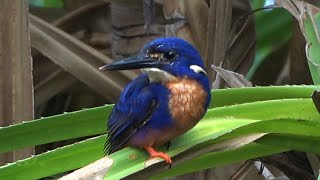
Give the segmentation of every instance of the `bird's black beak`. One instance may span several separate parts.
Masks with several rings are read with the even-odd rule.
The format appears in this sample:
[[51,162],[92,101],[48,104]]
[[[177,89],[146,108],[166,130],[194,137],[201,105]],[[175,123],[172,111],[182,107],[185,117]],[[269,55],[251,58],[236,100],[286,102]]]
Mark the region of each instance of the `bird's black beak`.
[[137,56],[131,57],[126,59],[114,62],[110,64],[108,64],[99,68],[99,70],[123,70],[136,69],[149,68],[154,67],[158,67],[161,63],[162,62],[158,59],[156,59],[146,56],[139,55]]

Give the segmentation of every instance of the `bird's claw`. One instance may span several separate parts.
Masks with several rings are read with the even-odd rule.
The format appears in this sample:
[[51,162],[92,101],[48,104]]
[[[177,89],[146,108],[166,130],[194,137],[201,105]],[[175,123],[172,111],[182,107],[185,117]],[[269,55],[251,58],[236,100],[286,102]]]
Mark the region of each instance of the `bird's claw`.
[[150,156],[150,158],[158,157],[164,159],[165,162],[170,165],[169,168],[171,168],[172,161],[170,157],[171,156],[169,156],[166,154],[162,152],[158,152],[156,151],[151,147],[145,147],[145,149],[149,152]]
[[172,163],[172,161],[170,157],[166,154],[162,152],[158,152],[154,154],[151,154],[150,158],[158,157],[164,159],[164,160],[166,163],[171,165]]

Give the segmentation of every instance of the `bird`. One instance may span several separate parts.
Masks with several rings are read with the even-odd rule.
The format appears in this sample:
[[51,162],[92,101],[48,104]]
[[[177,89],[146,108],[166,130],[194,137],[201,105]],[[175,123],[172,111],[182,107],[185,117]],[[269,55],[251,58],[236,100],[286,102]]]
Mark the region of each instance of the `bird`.
[[120,70],[139,69],[143,72],[128,84],[124,89],[120,96],[118,101],[114,106],[107,122],[107,140],[104,148],[107,156],[127,146],[145,149],[150,154],[150,158],[158,157],[162,159],[171,166],[172,162],[171,158],[168,154],[155,150],[160,146],[171,141],[172,139],[185,133],[191,129],[202,119],[206,112],[211,99],[210,88],[210,83],[201,57],[197,49],[181,38],[171,37],[160,37],[144,45],[138,55],[110,63],[99,68],[101,70]]

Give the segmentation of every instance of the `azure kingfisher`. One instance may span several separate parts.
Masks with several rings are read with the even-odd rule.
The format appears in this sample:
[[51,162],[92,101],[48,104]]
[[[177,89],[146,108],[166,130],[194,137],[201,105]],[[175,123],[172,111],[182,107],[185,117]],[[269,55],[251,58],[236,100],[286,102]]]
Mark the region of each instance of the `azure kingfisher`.
[[140,69],[143,73],[127,85],[109,116],[107,124],[107,141],[105,145],[106,154],[110,154],[127,146],[143,148],[150,154],[151,158],[158,157],[164,159],[166,163],[171,164],[172,160],[168,155],[162,152],[158,152],[155,148],[168,142],[175,137],[185,133],[196,125],[202,118],[206,112],[211,98],[210,91],[210,85],[201,57],[196,49],[191,45],[185,41],[179,38],[159,38],[146,44],[137,56],[132,57],[122,60],[100,67],[100,70],[117,70]]

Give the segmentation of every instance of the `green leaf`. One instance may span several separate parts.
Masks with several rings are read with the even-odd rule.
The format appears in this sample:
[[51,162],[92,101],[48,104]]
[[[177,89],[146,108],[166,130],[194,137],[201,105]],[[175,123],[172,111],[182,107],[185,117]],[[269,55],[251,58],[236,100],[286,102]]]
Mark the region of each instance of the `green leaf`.
[[[266,155],[268,154],[261,154],[256,156],[252,154],[261,153],[268,153],[272,154],[291,149],[294,149],[292,147],[288,147],[284,148],[280,146],[273,146],[276,144],[271,144],[270,147],[267,143],[265,144],[261,143],[260,140],[257,140],[262,147],[267,148],[260,152],[258,147],[254,147],[253,149],[247,149],[245,146],[246,151],[240,153],[236,153],[232,155],[230,154],[222,156],[223,152],[214,152],[206,154],[195,159],[184,163],[175,168],[168,170],[163,173],[156,176],[155,177],[159,178],[163,178],[169,176],[174,176],[186,173],[187,172],[196,171],[201,169],[205,169],[211,167],[228,164],[236,162],[240,160],[245,160],[262,156]],[[317,147],[317,152],[319,153],[320,142],[318,141],[316,145],[314,142],[304,141],[304,144],[300,144],[303,145],[298,148],[306,150],[305,145]],[[265,122],[257,122],[257,124],[260,123],[260,125],[253,124],[249,124],[248,126],[252,126],[252,130],[257,127],[264,128],[263,126]],[[273,142],[277,142],[278,144],[282,143],[281,139],[276,139],[279,137],[271,139]],[[312,124],[310,124],[309,127],[316,131],[317,128],[312,128]],[[276,125],[275,129],[282,127],[285,127]],[[271,127],[271,131],[273,126],[265,127],[265,130]],[[241,128],[247,128],[247,126],[244,126],[239,128],[241,131]],[[274,121],[275,122],[279,122],[282,120]],[[293,142],[298,143],[298,140]],[[236,149],[241,150],[242,148]],[[295,126],[296,128],[299,126]],[[243,157],[247,157],[243,159]],[[297,122],[299,121],[294,120]],[[262,139],[265,137],[261,138]]]
[[53,150],[40,155],[29,158],[5,165],[0,167],[0,179],[14,179],[16,180],[37,179],[64,172],[70,171],[86,165],[98,159],[103,157],[103,145],[107,137],[103,136],[102,137],[90,139],[77,143]]
[[[0,153],[6,152],[25,147],[37,145],[75,138],[101,134],[106,132],[105,126],[107,117],[113,106],[111,105],[106,105],[106,106],[73,112],[26,122],[19,124],[6,127],[0,127],[0,149]],[[312,92],[320,88],[320,86],[281,86],[277,87],[265,87],[241,88],[218,90],[211,91],[213,99],[211,103],[210,108],[237,104],[257,101],[261,101],[285,98],[309,98]],[[289,111],[299,111],[293,102],[287,110],[286,114],[293,114]],[[224,109],[216,109],[212,112],[218,115]],[[266,108],[260,105],[254,110],[260,112],[259,108]],[[282,106],[285,107],[287,101],[284,101]],[[224,117],[232,114],[225,113]],[[299,107],[301,112],[302,105],[300,105]],[[269,107],[275,105],[272,104],[267,106]],[[224,112],[228,112],[230,107]],[[298,103],[303,103],[298,100]],[[312,106],[309,102],[309,107]],[[209,110],[210,113],[213,110]]]
[[0,127],[0,153],[11,151],[17,149],[24,147],[38,145],[58,141],[74,138],[94,135],[101,134],[106,132],[106,127],[105,125],[107,117],[110,113],[113,106],[108,105],[101,107],[88,109],[49,117],[22,123],[5,127]]
[[[208,168],[222,166],[242,161],[255,158],[269,155],[286,151],[289,149],[283,149],[267,145],[259,144],[253,142],[237,149],[233,149],[224,151],[216,152],[209,153],[198,158],[190,161],[187,163],[182,164],[178,167],[173,168],[160,174],[154,175],[151,179],[162,179],[169,176],[175,176],[184,174],[184,172],[193,172],[198,170],[200,168],[195,168],[196,165],[201,165],[206,164],[206,166],[200,167],[206,169]],[[208,166],[208,162],[212,162],[212,165]]]
[[[36,179],[79,168],[102,157],[103,147],[107,137],[103,136],[98,138],[88,140],[61,148],[30,158],[0,167],[0,179],[14,177],[14,179]],[[256,122],[253,120],[241,120],[234,122],[229,121],[227,122],[222,119],[210,123],[214,126],[209,126],[210,121],[199,124],[195,130],[186,134],[185,140],[180,141],[172,145],[172,151],[177,151],[187,144],[189,146],[198,142],[203,138],[210,136],[220,136],[227,129],[232,129],[248,123]],[[135,167],[137,161],[143,163],[148,158],[144,151],[131,148],[127,148],[109,156],[112,158],[116,158],[118,162],[127,162],[122,164],[114,163],[123,170],[124,169]],[[128,157],[132,154],[139,158],[135,160],[130,160]],[[67,163],[60,163],[62,162],[69,162]],[[185,141],[187,139],[190,141]]]
[[[173,141],[173,145],[168,154],[173,156],[173,162],[180,161],[176,157],[181,157],[185,158],[199,151],[203,151],[205,148],[227,140],[258,132],[272,132],[315,137],[319,139],[320,135],[319,129],[320,125],[319,121],[286,120],[284,119],[280,120],[258,121],[250,119],[221,118],[217,119],[209,118],[201,122],[191,131]],[[106,138],[103,136],[98,138],[89,140],[62,148],[15,163],[0,167],[0,179],[14,177],[17,179],[35,179],[67,171],[81,167],[90,162],[102,157],[102,148]],[[258,141],[259,145],[245,147],[246,151],[242,151],[243,148],[227,150],[226,152],[216,152],[208,153],[199,156],[194,159],[185,161],[169,170],[165,170],[164,174],[159,174],[159,177],[166,177],[185,173],[210,167],[217,166],[249,158],[255,158],[264,155],[285,151],[290,149],[290,147],[276,147],[275,144],[269,144]],[[148,159],[147,154],[143,151],[131,148],[126,148],[109,156],[114,162],[108,173],[108,177],[117,179],[138,171],[144,169],[146,159]],[[313,142],[307,146],[304,144],[299,148],[305,150],[309,150],[309,146],[320,147],[318,143]],[[279,145],[284,140],[277,137],[272,140],[278,142]],[[237,154],[230,156],[224,156],[230,151]],[[292,144],[297,144],[292,138]],[[318,153],[320,148],[316,148]]]
[[44,7],[49,8],[47,7],[56,8],[63,8],[64,6],[64,1],[62,0],[28,0],[28,3],[32,6]]
[[260,101],[251,103],[247,103],[211,109],[208,110],[206,117],[225,117],[244,118],[255,119],[259,120],[278,119],[302,119],[315,121],[319,121],[319,114],[310,98],[306,99],[284,99],[264,101]]
[[[279,148],[286,148],[293,149],[299,151],[304,151],[308,152],[319,153],[320,146],[320,139],[309,136],[303,135],[298,135],[280,134],[269,134],[265,136],[256,141],[256,143],[273,146]],[[277,139],[276,141],[274,140]]]
[[255,57],[254,62],[246,76],[250,80],[253,76],[255,72],[265,59],[269,55],[278,49],[282,47],[288,42],[292,35],[291,28],[292,22],[292,18],[290,14],[286,10],[282,9],[273,9],[271,10],[266,10],[255,13],[256,19],[257,44]]
[[304,14],[305,16],[302,20],[304,33],[307,43],[306,52],[310,71],[314,84],[319,85],[320,83],[320,41],[319,37],[320,31],[320,12],[315,9],[317,8],[314,8],[315,10],[314,14],[311,15],[306,13]]
[[[235,162],[243,158],[256,157],[292,149],[315,152],[317,148],[312,149],[311,145],[318,147],[318,142],[313,140],[319,138],[319,115],[313,104],[309,94],[319,86],[294,86],[292,87],[264,87],[240,89],[217,90],[212,92],[218,103],[212,105],[218,108],[209,109],[205,117],[195,128],[184,135],[172,141],[173,145],[168,154],[173,157],[174,162],[181,162],[173,168],[161,173],[158,177],[166,177],[220,165],[226,162]],[[49,142],[57,140],[99,134],[104,132],[106,117],[111,111],[112,106],[96,108],[50,117],[35,121],[20,124],[8,127],[0,128],[0,141],[5,143],[0,144],[0,150],[15,149],[26,145]],[[57,149],[34,157],[19,161],[15,163],[0,167],[0,179],[13,177],[17,179],[35,179],[79,168],[102,157],[102,149],[106,138],[103,136],[98,138],[87,140],[83,142]],[[256,141],[263,144],[253,144],[259,150],[251,155],[241,151],[240,157],[231,156],[220,162],[214,160],[222,158],[221,155],[230,151],[238,153],[238,149],[220,149],[216,152],[208,153],[200,153],[207,149],[215,148],[221,143],[239,139],[254,133],[270,133],[290,136],[287,143],[283,143],[283,146],[277,146],[285,137],[270,137],[275,144],[270,144],[271,140]],[[108,173],[108,177],[119,178],[138,172],[143,175],[147,153],[131,148],[127,148],[109,156],[114,162]],[[211,157],[205,164],[202,160],[203,155],[207,158]],[[162,165],[158,164],[147,168],[154,168]],[[304,136],[309,138],[302,143]],[[278,99],[282,97],[287,97],[292,99]],[[251,152],[251,144],[247,146]],[[260,101],[266,99],[276,99],[272,100]],[[199,156],[193,157],[196,152]]]
[[[316,123],[309,121],[304,121],[288,119],[281,119],[283,120],[278,120],[258,121],[235,129],[219,137],[195,146],[190,148],[186,151],[180,153],[177,158],[173,157],[173,162],[179,161],[179,157],[183,157],[184,159],[195,154],[200,155],[192,159],[188,159],[180,164],[174,166],[174,168],[168,169],[159,165],[154,165],[138,172],[136,172],[136,176],[130,176],[139,179],[143,179],[152,175],[147,172],[155,173],[152,170],[160,168],[163,172],[160,174],[155,176],[157,179],[160,178],[170,177],[178,175],[183,174],[221,165],[221,162],[217,162],[217,159],[220,159],[224,162],[233,163],[239,160],[245,160],[250,158],[242,159],[238,157],[238,158],[228,156],[218,157],[216,153],[221,153],[221,150],[214,152],[207,152],[206,148],[221,142],[225,142],[230,139],[238,138],[246,134],[250,134],[258,132],[268,132],[281,133],[293,135],[299,135],[309,138],[303,134],[306,133],[315,139],[320,137],[320,132],[318,131],[320,126],[320,122],[318,120]],[[315,142],[313,141],[305,141],[304,144],[300,144],[299,149],[308,150],[305,146],[306,143],[309,143],[307,147],[314,146],[319,148],[314,148],[318,154],[320,152],[320,141]],[[265,147],[271,147],[273,153],[290,150],[292,147],[285,148],[277,146],[271,145],[267,145],[260,143]],[[246,153],[242,154],[237,154],[236,156],[243,156],[247,157],[251,155]],[[281,139],[272,138],[272,140],[276,142],[281,143]],[[106,178],[112,178],[115,176],[110,176],[108,171]],[[299,138],[296,143],[299,144],[300,140]],[[264,152],[255,152],[258,153],[266,153]],[[250,157],[255,158],[260,156]],[[112,166],[110,170],[111,172],[113,167]],[[313,131],[309,133],[306,131]],[[237,122],[237,119],[233,120]],[[304,130],[298,130],[299,128]],[[120,170],[119,174],[122,173]],[[255,150],[249,151],[251,152]]]
[[251,102],[260,101],[272,100],[279,99],[305,98],[310,98],[313,91],[320,89],[320,86],[310,86],[302,85],[298,86],[294,85],[295,86],[275,86],[257,87],[237,88],[225,89],[221,89],[213,90],[211,94],[212,94],[212,100],[210,104],[210,109],[212,108],[231,105]]
[[266,0],[251,0],[250,2],[252,9],[257,9],[263,7],[264,7],[264,6],[266,2]]
[[[256,122],[255,120],[245,119],[238,119],[238,121],[230,121],[230,119],[207,119],[198,124],[195,128],[184,135],[172,141],[172,145],[168,154],[172,156],[176,155],[196,145],[219,137],[223,135],[228,133],[233,130],[244,125]],[[114,179],[119,179],[124,177],[134,172],[144,169],[146,165],[146,160],[148,157],[145,152],[142,156],[140,153],[138,154],[127,153],[126,150],[122,150],[111,155],[109,157],[115,161],[115,165],[111,166],[107,173],[107,178]],[[129,161],[127,157],[133,156],[137,159]],[[120,163],[125,162],[127,163]]]

